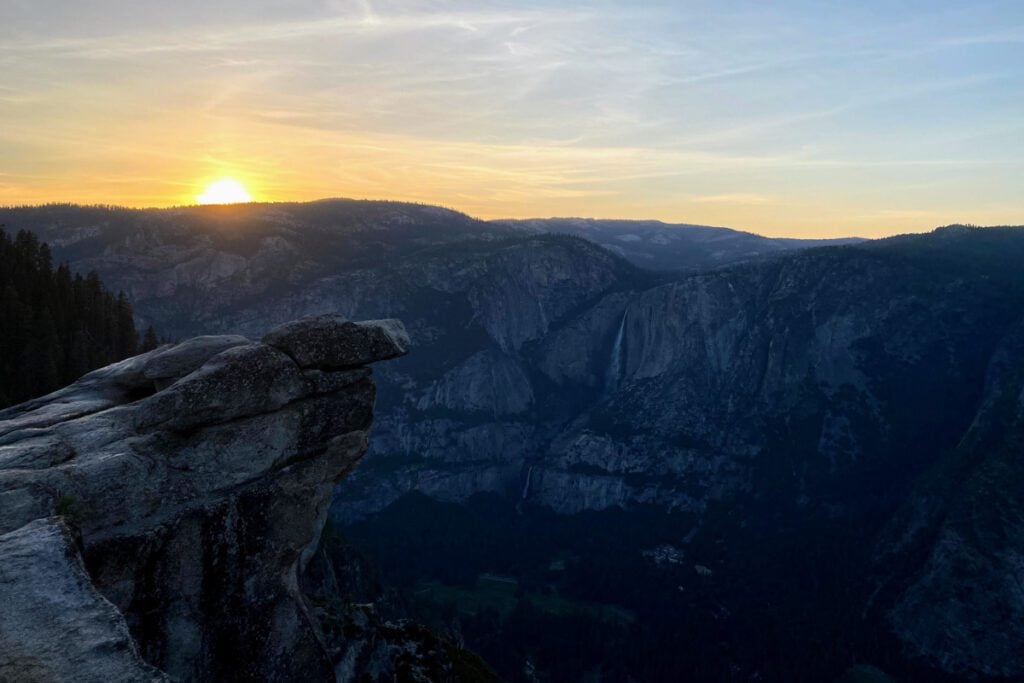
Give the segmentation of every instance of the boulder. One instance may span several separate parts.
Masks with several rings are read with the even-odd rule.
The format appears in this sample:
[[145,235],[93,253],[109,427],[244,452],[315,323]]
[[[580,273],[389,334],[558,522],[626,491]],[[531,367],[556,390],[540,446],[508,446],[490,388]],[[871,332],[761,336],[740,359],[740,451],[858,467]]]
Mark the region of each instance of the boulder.
[[316,367],[334,369],[358,367],[372,362],[391,359],[406,354],[409,348],[410,341],[401,322],[393,319],[378,320],[353,323],[338,315],[320,315],[305,318],[284,324],[274,329],[262,338],[263,343],[279,349],[290,356],[300,368]]

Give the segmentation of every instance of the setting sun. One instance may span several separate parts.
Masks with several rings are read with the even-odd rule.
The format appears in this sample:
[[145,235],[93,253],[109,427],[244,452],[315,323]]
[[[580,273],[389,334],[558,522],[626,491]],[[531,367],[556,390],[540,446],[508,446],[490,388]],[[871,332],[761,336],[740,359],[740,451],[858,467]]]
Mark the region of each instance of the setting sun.
[[203,205],[247,203],[253,201],[253,197],[240,182],[232,178],[224,178],[209,184],[203,193],[196,197],[198,203]]

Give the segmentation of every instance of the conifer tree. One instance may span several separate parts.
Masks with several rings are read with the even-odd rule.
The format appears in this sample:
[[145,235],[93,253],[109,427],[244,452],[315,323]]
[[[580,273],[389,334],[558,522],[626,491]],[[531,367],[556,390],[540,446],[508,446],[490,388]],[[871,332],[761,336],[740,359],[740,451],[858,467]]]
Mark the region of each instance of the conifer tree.
[[[131,305],[123,292],[116,296],[106,289],[94,271],[84,277],[73,273],[65,263],[54,268],[51,249],[31,232],[21,230],[12,238],[0,228],[0,408],[48,393],[75,380],[86,372],[135,354],[139,345]],[[156,333],[150,329],[146,335],[156,339]]]
[[159,346],[159,341],[154,329],[151,324],[147,328],[141,342],[140,351],[145,352],[153,350]]

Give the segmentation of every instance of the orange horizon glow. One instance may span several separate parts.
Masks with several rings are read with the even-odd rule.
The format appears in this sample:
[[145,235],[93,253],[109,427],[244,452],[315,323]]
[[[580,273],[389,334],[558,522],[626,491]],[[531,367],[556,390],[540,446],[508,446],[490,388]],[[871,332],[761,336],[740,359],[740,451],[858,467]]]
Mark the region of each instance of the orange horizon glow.
[[307,201],[336,196],[438,204],[482,219],[572,216],[725,226],[778,238],[876,237],[954,224],[1024,224],[1024,137],[1021,133],[1021,41],[1000,34],[1008,19],[958,9],[921,23],[914,7],[889,8],[895,22],[842,3],[810,12],[796,3],[751,3],[742,9],[641,2],[629,7],[533,3],[396,3],[357,2],[271,3],[259,13],[240,0],[190,4],[188,9],[145,3],[131,12],[110,13],[106,2],[0,3],[0,206],[63,202],[161,208],[195,204],[213,181],[230,177],[245,189],[208,201]]
[[[70,155],[59,173],[26,179],[0,171],[0,206],[59,202],[120,205],[131,208],[160,208],[194,205],[211,181],[234,177],[257,202],[302,202],[334,197],[413,202],[449,207],[484,220],[567,216],[723,226],[773,237],[815,238],[856,236],[869,238],[909,232],[923,232],[948,224],[1010,225],[1024,223],[1024,212],[1009,203],[969,202],[956,195],[943,196],[920,209],[909,201],[887,209],[888,197],[906,169],[898,165],[875,170],[888,181],[876,188],[846,187],[810,194],[790,187],[837,171],[828,164],[789,164],[784,160],[749,167],[745,159],[726,160],[670,150],[469,143],[395,135],[334,133],[265,122],[242,122],[227,133],[203,136],[200,112],[186,110],[158,121],[112,130],[96,129],[97,144],[111,148],[99,158]],[[763,174],[772,185],[769,192],[715,192],[714,183],[672,181],[673,170],[681,165],[714,178],[722,173]],[[156,125],[167,133],[152,138]]]

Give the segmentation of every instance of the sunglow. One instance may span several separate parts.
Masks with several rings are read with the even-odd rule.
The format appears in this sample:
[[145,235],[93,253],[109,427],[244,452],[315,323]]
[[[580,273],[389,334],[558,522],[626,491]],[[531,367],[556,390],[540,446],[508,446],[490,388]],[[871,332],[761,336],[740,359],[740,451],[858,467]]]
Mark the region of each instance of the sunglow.
[[245,203],[253,201],[253,197],[240,182],[232,178],[223,178],[209,184],[202,193],[195,198],[200,205],[212,205]]

